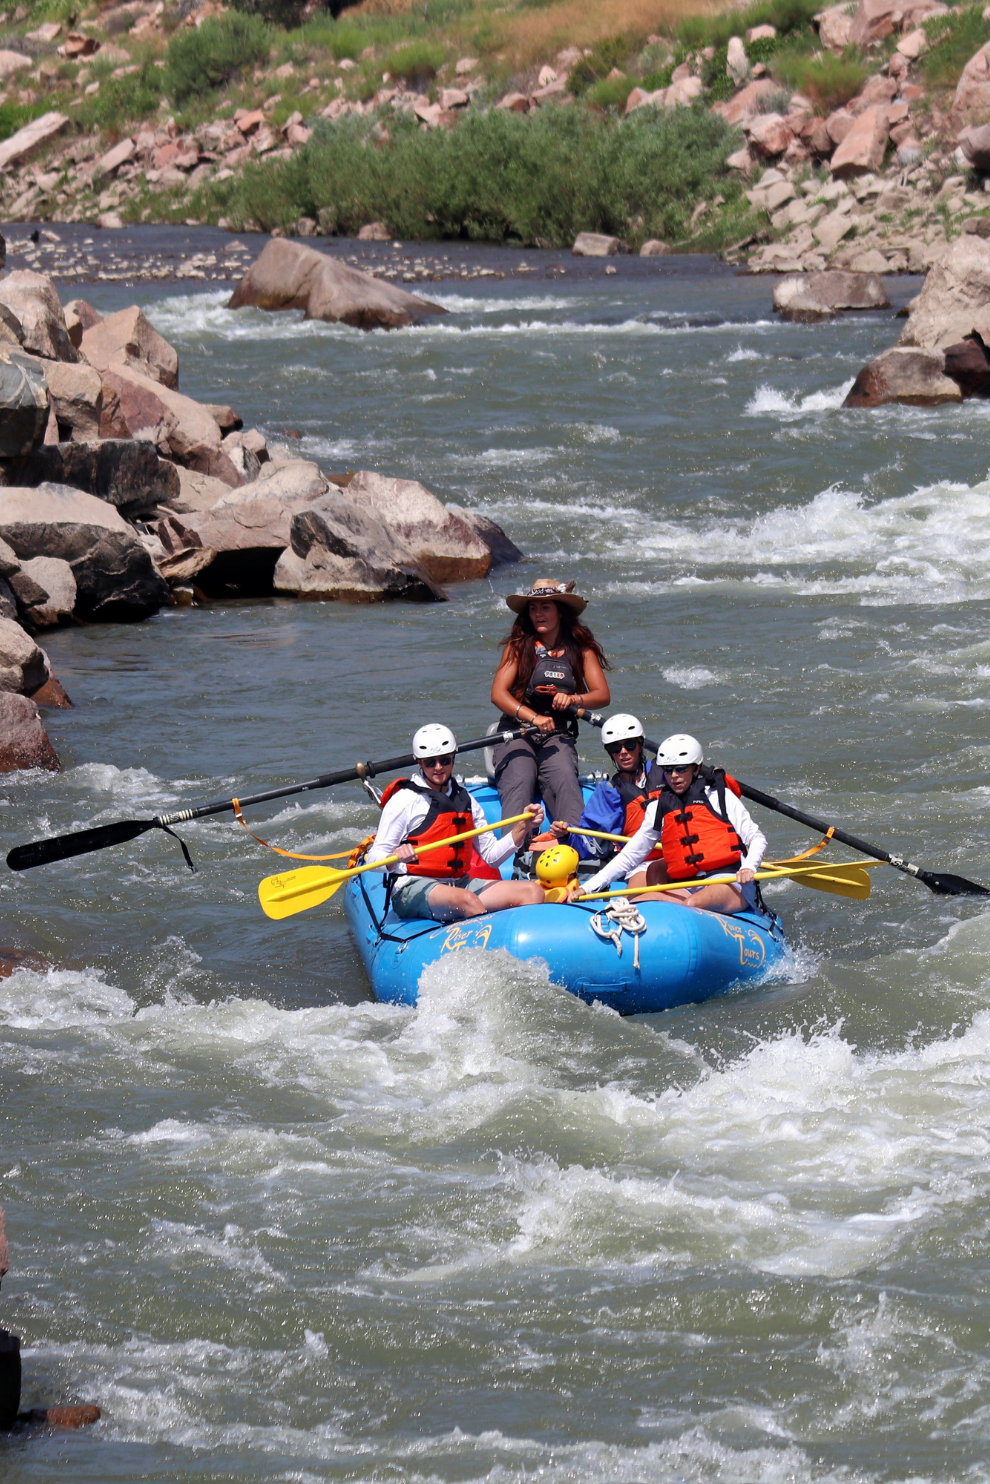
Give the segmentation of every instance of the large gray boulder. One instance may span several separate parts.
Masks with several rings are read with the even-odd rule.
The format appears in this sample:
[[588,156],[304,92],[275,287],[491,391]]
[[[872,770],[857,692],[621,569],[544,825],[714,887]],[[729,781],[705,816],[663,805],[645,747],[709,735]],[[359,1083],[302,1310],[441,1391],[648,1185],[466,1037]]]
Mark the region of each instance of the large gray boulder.
[[13,458],[30,453],[44,438],[49,416],[49,399],[46,381],[34,358],[6,345],[0,345],[0,458]]
[[944,374],[944,355],[939,351],[931,351],[910,347],[894,347],[884,352],[859,373],[843,404],[844,408],[872,408],[892,402],[918,406],[935,406],[963,400],[960,387]]
[[75,611],[77,600],[77,586],[72,566],[62,558],[38,556],[24,562],[17,577],[10,581],[16,586],[17,582],[26,579],[33,584],[38,594],[26,607],[25,616],[36,627],[51,627],[69,619]]
[[437,584],[484,577],[492,565],[492,555],[488,546],[470,525],[417,481],[387,477],[370,471],[359,471],[350,478],[345,486],[347,496],[364,511],[374,516],[406,546],[409,559]]
[[78,360],[78,353],[70,341],[63,311],[51,279],[44,275],[25,268],[8,273],[0,282],[0,300],[16,317],[22,327],[24,348],[46,359],[74,362]]
[[229,490],[229,486],[222,481],[215,478],[181,466],[176,466],[179,485],[178,493],[162,503],[179,513],[195,513],[210,510]]
[[890,307],[890,301],[880,277],[876,273],[831,270],[822,272],[788,274],[775,285],[773,292],[773,305],[785,320],[807,323],[815,322],[845,311],[876,310]]
[[58,771],[60,764],[41,721],[37,705],[25,696],[9,692],[0,692],[0,773],[33,768],[40,768],[50,771]]
[[231,296],[228,307],[234,309],[250,305],[268,310],[303,309],[307,318],[346,323],[362,330],[401,328],[446,311],[440,307],[304,245],[287,239],[272,239]]
[[134,621],[150,616],[168,599],[168,588],[137,535],[110,504],[92,495],[59,484],[47,483],[33,489],[20,487],[0,488],[0,537],[8,543],[22,563],[38,556],[58,557],[70,564],[77,586],[77,615],[87,621]]
[[912,302],[908,319],[898,341],[899,345],[943,350],[975,330],[990,344],[990,243],[978,235],[966,233],[954,240],[933,263],[920,293]]
[[102,373],[112,366],[128,366],[169,389],[178,389],[178,353],[153,327],[139,307],[132,306],[102,319],[83,330],[80,347],[82,355],[89,364]]
[[[146,441],[115,439],[96,439],[86,442],[71,442],[40,446],[28,457],[11,466],[11,474],[15,483],[31,486],[48,482],[72,486],[108,502],[129,519],[141,518],[162,505],[172,506],[180,497],[180,477],[175,465],[159,456],[154,446]],[[217,481],[226,494],[228,487]]]
[[291,519],[291,547],[282,554],[274,570],[274,588],[302,597],[353,602],[371,602],[399,599],[424,602],[445,601],[445,594],[410,556],[406,546],[379,517],[349,497],[349,493],[333,488]]

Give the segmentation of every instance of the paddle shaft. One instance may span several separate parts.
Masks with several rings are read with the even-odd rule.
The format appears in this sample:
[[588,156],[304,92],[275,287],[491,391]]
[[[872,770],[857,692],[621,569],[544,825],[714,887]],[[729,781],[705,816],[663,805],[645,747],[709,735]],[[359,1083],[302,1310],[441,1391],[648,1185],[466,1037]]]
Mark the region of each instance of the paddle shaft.
[[[722,875],[699,880],[693,877],[685,881],[623,889],[580,896],[573,900],[580,902],[632,895],[643,895],[649,892],[671,891],[688,887],[718,884],[739,884],[736,876]],[[753,880],[772,880],[811,874],[829,879],[829,866],[825,863],[815,866],[755,872]],[[876,868],[859,862],[843,862],[833,866],[832,871],[837,872],[852,866],[858,870]],[[877,861],[877,865],[886,863]]]
[[[990,895],[987,889],[964,879],[926,870],[898,855],[891,853],[856,836],[780,801],[773,796],[737,780],[742,797],[826,835],[830,830],[833,838],[873,858],[920,880],[931,889],[945,893],[945,886],[939,883],[959,883],[949,894],[962,894],[960,888],[965,887],[968,894]],[[604,725],[604,719],[600,714],[581,709],[574,709],[579,718],[599,729]],[[655,754],[659,752],[659,745],[648,738],[644,738],[644,746]]]
[[[434,850],[475,838],[490,831],[516,824],[532,816],[524,814],[500,820],[417,848],[416,857]],[[326,885],[338,886],[345,881],[368,871],[382,869],[401,860],[397,853],[384,858],[339,872],[328,868]],[[309,881],[305,885],[293,887],[286,891],[278,893],[277,900],[283,901],[321,889]],[[315,868],[301,868],[306,872]],[[438,878],[437,884],[442,884],[442,880]]]

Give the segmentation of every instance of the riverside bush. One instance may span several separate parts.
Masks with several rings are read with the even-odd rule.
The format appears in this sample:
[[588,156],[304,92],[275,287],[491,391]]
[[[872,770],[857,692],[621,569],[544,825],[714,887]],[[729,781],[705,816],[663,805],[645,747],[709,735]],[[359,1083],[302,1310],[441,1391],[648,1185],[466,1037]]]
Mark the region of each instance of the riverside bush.
[[823,54],[812,56],[789,49],[778,51],[773,59],[772,68],[774,77],[791,89],[804,95],[815,105],[818,112],[825,115],[842,106],[857,94],[870,74],[870,68],[856,48],[847,48],[843,55]]
[[351,118],[320,128],[305,149],[292,159],[250,166],[241,178],[202,188],[200,208],[238,222],[253,220],[267,230],[326,210],[340,233],[353,234],[368,221],[382,220],[402,239],[456,238],[569,246],[579,230],[593,230],[629,237],[635,220],[635,238],[685,239],[696,201],[719,190],[731,202],[740,196],[738,183],[726,172],[725,161],[739,141],[721,118],[700,107],[662,114],[646,109],[617,122],[581,109],[548,110],[530,118],[494,110],[463,119],[454,130],[422,131],[406,116],[390,122],[391,139],[376,143],[371,120]]
[[983,5],[977,4],[958,8],[943,16],[934,17],[923,25],[929,42],[929,49],[919,60],[918,65],[928,88],[955,88],[965,65],[978,49],[990,39],[990,22],[983,17]]
[[197,29],[183,29],[175,33],[169,43],[165,75],[165,89],[179,106],[189,98],[219,88],[245,69],[255,66],[268,58],[272,40],[271,28],[257,16],[231,11],[221,16],[207,20]]
[[286,30],[297,28],[301,23],[304,7],[304,0],[231,0],[233,8],[242,13],[256,16],[268,23]]
[[685,50],[697,50],[709,44],[717,48],[726,46],[732,35],[744,36],[746,30],[759,25],[771,24],[775,27],[779,36],[806,31],[809,41],[814,34],[811,25],[812,17],[822,6],[815,0],[754,0],[743,10],[728,10],[722,14],[684,17],[675,28],[675,38]]

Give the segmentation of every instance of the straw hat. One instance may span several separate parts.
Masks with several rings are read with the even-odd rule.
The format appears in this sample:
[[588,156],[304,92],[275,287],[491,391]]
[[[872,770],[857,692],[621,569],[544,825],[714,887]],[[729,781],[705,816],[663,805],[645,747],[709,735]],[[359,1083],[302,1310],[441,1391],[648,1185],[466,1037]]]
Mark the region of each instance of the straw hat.
[[582,613],[587,605],[587,600],[573,592],[575,584],[573,580],[561,583],[554,579],[541,579],[536,580],[528,592],[508,595],[505,600],[510,609],[517,614],[522,613],[533,599],[547,599],[568,605],[576,615]]

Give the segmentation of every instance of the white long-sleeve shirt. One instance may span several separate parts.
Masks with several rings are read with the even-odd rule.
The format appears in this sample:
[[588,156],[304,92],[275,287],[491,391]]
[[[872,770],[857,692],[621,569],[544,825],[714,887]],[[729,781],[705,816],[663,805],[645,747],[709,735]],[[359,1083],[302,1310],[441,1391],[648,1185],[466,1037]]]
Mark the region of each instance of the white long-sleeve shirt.
[[[425,792],[420,798],[410,789],[399,789],[388,801],[382,811],[375,839],[367,853],[366,860],[371,863],[394,854],[399,846],[423,821],[429,812],[430,800],[426,793],[429,786],[420,774],[409,781]],[[473,843],[482,857],[490,866],[497,867],[517,850],[511,832],[499,840],[490,830],[476,837]],[[487,821],[479,804],[471,798],[473,828],[483,828]],[[406,863],[398,862],[388,868],[388,874],[407,875]],[[453,778],[443,791],[449,798],[453,793]]]
[[[656,811],[652,804],[648,809],[643,825],[618,854],[584,885],[582,892],[586,894],[602,890],[617,878],[630,876],[647,858],[659,841],[661,832],[650,827]],[[767,848],[767,839],[739,799],[730,790],[725,791],[725,812],[729,822],[736,831],[746,852],[737,869],[758,869]],[[718,810],[718,796],[714,787],[706,787],[706,794]],[[700,876],[677,884],[685,886],[702,883],[704,878]]]

